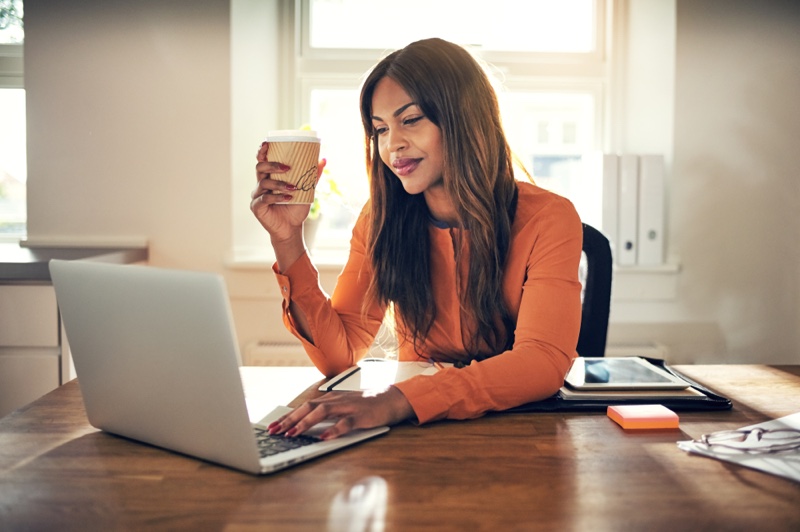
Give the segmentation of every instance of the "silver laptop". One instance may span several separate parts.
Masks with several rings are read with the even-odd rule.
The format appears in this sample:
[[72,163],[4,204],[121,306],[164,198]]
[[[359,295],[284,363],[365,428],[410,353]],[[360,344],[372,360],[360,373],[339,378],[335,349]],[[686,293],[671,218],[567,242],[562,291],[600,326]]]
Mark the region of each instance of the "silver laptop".
[[96,428],[132,439],[254,474],[270,473],[386,432],[388,427],[359,431],[326,442],[317,438],[326,425],[320,424],[307,434],[311,437],[268,439],[264,427],[290,409],[281,406],[254,425],[249,420],[239,368],[240,358],[226,289],[223,278],[216,274],[90,262],[52,260],[50,270],[89,421]]

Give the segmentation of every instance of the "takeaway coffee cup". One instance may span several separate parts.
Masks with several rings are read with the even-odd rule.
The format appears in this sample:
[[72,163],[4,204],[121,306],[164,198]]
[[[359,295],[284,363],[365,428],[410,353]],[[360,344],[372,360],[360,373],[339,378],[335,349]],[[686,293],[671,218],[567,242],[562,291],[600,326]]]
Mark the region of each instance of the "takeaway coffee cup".
[[305,130],[279,130],[269,132],[266,140],[269,144],[268,155],[269,160],[287,165],[292,168],[285,173],[276,174],[275,178],[296,186],[291,200],[286,203],[312,204],[318,175],[318,165],[320,149],[320,140],[315,131]]

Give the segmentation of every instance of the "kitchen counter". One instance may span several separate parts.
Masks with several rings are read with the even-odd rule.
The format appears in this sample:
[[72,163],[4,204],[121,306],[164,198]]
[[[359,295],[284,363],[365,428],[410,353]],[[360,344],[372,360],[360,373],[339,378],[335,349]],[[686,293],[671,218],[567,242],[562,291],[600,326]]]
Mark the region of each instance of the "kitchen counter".
[[75,377],[68,342],[62,326],[48,265],[51,259],[99,261],[118,264],[144,262],[148,260],[148,247],[26,247],[13,243],[0,243],[0,417],[38,398]]
[[41,282],[50,283],[50,276],[48,262],[52,259],[75,260],[88,260],[122,264],[146,261],[148,257],[148,249],[144,247],[121,247],[117,248],[99,247],[26,247],[11,243],[0,243],[0,284]]

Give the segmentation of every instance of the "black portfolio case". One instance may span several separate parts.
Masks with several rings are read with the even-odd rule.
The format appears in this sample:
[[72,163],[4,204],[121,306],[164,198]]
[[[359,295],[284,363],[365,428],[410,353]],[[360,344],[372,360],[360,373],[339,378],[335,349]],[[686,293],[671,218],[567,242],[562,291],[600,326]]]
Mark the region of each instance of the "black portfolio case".
[[638,398],[628,399],[609,399],[565,400],[558,394],[544,400],[525,404],[507,410],[504,412],[591,411],[605,411],[609,405],[638,404],[660,404],[674,411],[726,410],[731,408],[732,404],[730,399],[717,394],[673,369],[662,360],[648,357],[642,357],[650,363],[682,379],[690,384],[692,388],[703,395],[698,396],[677,398],[642,399]]

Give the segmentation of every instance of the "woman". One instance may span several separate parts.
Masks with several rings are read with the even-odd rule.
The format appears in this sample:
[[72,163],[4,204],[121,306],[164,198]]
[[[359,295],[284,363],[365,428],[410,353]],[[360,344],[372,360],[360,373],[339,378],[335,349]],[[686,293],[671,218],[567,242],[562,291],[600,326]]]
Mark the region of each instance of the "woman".
[[349,258],[330,300],[321,289],[302,238],[302,224],[308,213],[308,205],[275,205],[291,196],[292,188],[279,180],[287,166],[268,159],[268,144],[260,147],[256,168],[258,184],[252,195],[251,210],[270,235],[277,260],[274,268],[284,299],[284,323],[300,339],[314,364],[329,377],[350,367],[366,354],[389,307],[393,308],[401,360],[429,359],[463,365],[400,382],[377,394],[331,393],[303,405],[271,427],[273,433],[299,434],[325,418],[337,421],[323,436],[330,439],[351,430],[411,420],[422,423],[444,418],[464,419],[546,398],[558,391],[574,356],[580,324],[580,285],[577,277],[581,248],[581,223],[572,205],[566,199],[514,178],[510,150],[503,133],[496,96],[481,66],[463,48],[437,38],[416,42],[386,57],[371,71],[362,88],[360,108],[367,141],[366,159],[370,177],[370,199],[355,224]]

